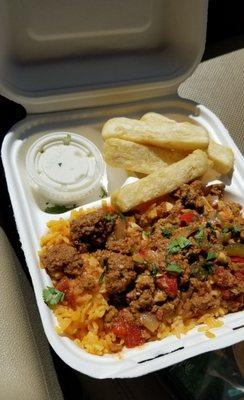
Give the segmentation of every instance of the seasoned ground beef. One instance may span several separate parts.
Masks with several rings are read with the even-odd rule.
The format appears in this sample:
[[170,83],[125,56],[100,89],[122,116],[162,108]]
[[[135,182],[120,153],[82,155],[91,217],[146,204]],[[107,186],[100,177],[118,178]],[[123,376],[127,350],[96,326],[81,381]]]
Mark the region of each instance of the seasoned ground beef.
[[57,280],[61,279],[65,275],[76,276],[81,274],[82,268],[82,260],[79,253],[77,252],[76,248],[70,245],[64,243],[62,244],[58,244],[51,247],[47,252],[40,255],[41,265],[45,268],[52,279]]
[[134,270],[134,263],[131,257],[122,254],[112,253],[107,260],[106,267],[106,275],[105,280],[106,290],[109,295],[120,293],[125,291],[130,284],[134,280],[136,276],[136,272]]
[[202,205],[202,202],[199,203],[199,197],[201,201],[201,196],[204,196],[204,189],[202,184],[201,181],[196,180],[189,184],[183,184],[180,188],[175,191],[174,196],[176,198],[180,199],[184,206],[189,207],[195,207],[200,208],[198,207]]
[[75,308],[76,304],[82,304],[83,294],[90,296],[96,292],[103,296],[107,302],[107,309],[98,325],[98,329],[103,328],[106,333],[112,332],[115,338],[114,351],[119,350],[124,344],[129,348],[157,338],[158,329],[170,328],[176,317],[182,321],[196,320],[207,313],[216,315],[244,309],[244,219],[241,214],[241,206],[235,202],[223,200],[224,184],[217,184],[205,187],[197,180],[188,184],[183,185],[165,200],[122,216],[110,207],[79,216],[71,221],[71,239],[72,245],[64,243],[50,247],[40,256],[42,265],[47,271],[57,289],[65,293],[64,304]]
[[106,242],[108,237],[113,230],[115,222],[115,218],[113,214],[107,213],[102,209],[97,211],[82,215],[72,220],[70,225],[71,233],[71,239],[75,246],[79,247],[80,246],[85,245],[88,250],[94,250],[98,248],[103,248]]

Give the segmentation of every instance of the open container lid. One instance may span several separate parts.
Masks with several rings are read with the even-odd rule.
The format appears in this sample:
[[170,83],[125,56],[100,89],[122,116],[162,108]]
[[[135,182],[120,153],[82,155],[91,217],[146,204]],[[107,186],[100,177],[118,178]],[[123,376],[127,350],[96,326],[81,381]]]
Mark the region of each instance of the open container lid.
[[23,105],[29,113],[38,113],[72,109],[124,102],[176,93],[179,84],[189,76],[201,60],[204,49],[208,0],[125,0],[121,1],[107,0],[73,0],[68,2],[64,0],[47,0],[37,1],[21,0],[0,0],[1,8],[0,39],[0,92],[5,96]]

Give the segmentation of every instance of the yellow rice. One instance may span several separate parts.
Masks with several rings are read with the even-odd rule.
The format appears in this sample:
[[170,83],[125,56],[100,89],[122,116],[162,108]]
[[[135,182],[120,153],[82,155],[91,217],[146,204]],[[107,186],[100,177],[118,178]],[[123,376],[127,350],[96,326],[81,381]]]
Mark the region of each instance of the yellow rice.
[[[103,284],[98,292],[94,294],[85,293],[79,300],[80,306],[75,309],[60,304],[54,307],[53,311],[57,319],[58,325],[56,329],[58,334],[67,336],[73,340],[79,346],[91,354],[101,355],[118,351],[119,346],[116,343],[116,337],[112,332],[108,333],[103,331],[103,317],[109,306],[103,295],[105,289]],[[197,329],[209,338],[214,338],[215,335],[210,329],[222,327],[223,322],[215,318],[222,316],[227,312],[223,309],[218,309],[211,313],[206,314],[200,318],[191,319],[187,321],[183,321],[181,316],[176,316],[172,324],[161,323],[158,329],[157,338],[162,339],[170,335],[175,335],[178,339],[196,326],[196,325],[205,324]],[[40,239],[41,248],[40,253],[44,252],[52,245],[66,242],[70,243],[70,220],[77,217],[78,215],[93,211],[93,209],[86,210],[72,211],[70,219],[66,220],[62,219],[48,222],[47,226],[49,230],[47,234]],[[122,341],[119,348],[122,348]]]

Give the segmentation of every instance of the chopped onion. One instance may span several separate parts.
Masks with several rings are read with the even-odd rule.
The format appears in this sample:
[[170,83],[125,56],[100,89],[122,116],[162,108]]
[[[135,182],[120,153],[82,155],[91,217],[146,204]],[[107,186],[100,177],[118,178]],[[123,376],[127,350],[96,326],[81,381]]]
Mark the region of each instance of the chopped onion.
[[148,313],[143,313],[140,318],[140,320],[141,324],[149,330],[149,331],[154,332],[158,328],[159,324],[159,322],[154,314]]

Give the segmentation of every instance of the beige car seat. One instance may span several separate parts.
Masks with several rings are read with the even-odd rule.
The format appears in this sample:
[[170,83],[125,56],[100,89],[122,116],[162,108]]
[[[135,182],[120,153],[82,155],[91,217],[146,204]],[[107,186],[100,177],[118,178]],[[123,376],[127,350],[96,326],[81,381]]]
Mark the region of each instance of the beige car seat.
[[63,398],[51,357],[48,344],[41,323],[33,291],[22,270],[22,268],[3,230],[0,227],[0,280],[1,284],[0,297],[0,318],[1,324],[0,347],[0,399],[11,400],[59,400]]

